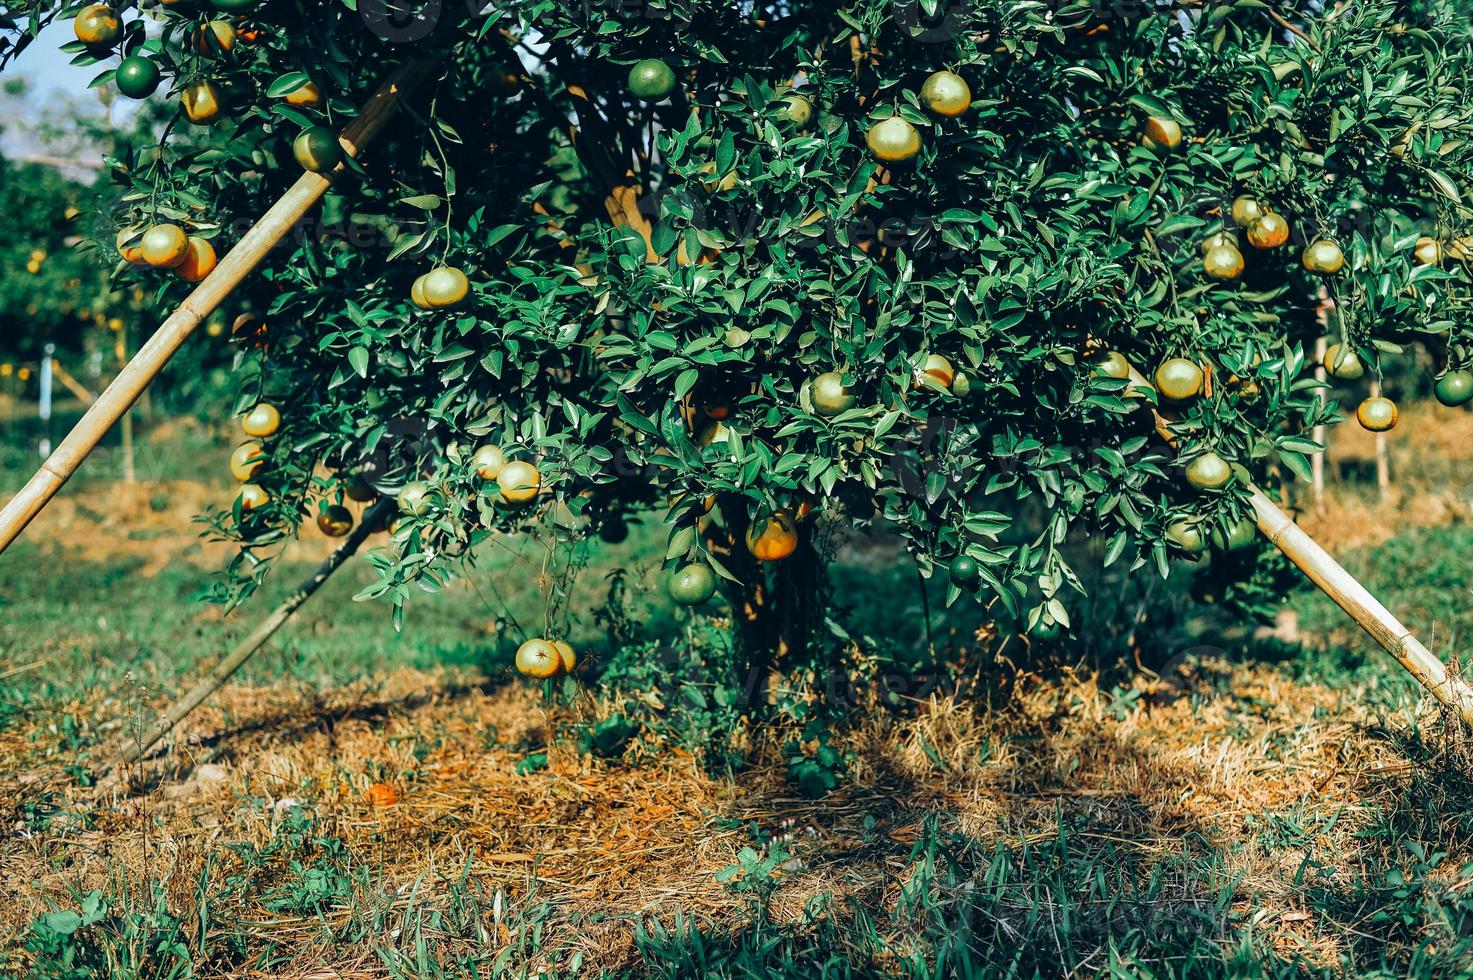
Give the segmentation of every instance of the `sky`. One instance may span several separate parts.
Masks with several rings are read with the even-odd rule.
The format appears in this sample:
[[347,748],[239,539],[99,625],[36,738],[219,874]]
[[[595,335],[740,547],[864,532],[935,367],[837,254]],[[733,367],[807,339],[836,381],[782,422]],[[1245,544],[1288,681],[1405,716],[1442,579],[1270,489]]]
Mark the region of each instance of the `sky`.
[[[32,155],[48,155],[50,151],[27,127],[43,118],[56,123],[58,111],[100,113],[104,111],[96,93],[88,89],[89,82],[108,65],[104,63],[81,67],[70,66],[71,55],[60,51],[60,46],[75,38],[68,22],[60,22],[45,29],[27,49],[0,74],[0,82],[23,77],[31,83],[31,90],[24,100],[5,100],[5,115],[0,117],[0,151],[11,158]],[[96,160],[101,156],[94,152],[87,155]]]

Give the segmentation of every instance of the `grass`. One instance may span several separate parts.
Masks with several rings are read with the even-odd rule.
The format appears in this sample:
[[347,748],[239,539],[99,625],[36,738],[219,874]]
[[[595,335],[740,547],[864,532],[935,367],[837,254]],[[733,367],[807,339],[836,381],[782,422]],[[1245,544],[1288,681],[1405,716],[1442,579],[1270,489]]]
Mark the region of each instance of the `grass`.
[[[1102,582],[1084,630],[1090,666],[1072,670],[1023,661],[979,668],[963,695],[944,689],[898,710],[859,708],[827,745],[843,778],[818,798],[795,783],[791,755],[812,759],[818,748],[752,739],[736,772],[710,772],[656,728],[678,714],[659,691],[614,696],[599,688],[534,690],[510,676],[510,651],[541,608],[536,553],[499,546],[451,592],[412,604],[406,632],[395,635],[383,607],[350,601],[370,573],[351,564],[237,678],[189,720],[177,745],[130,781],[101,776],[104,746],[188,684],[326,549],[308,538],[250,607],[229,620],[196,600],[222,552],[189,529],[186,517],[224,496],[207,471],[224,448],[190,428],[148,448],[166,480],[129,489],[93,474],[72,486],[0,567],[0,860],[7,870],[0,916],[0,974],[54,977],[316,976],[415,977],[947,977],[1151,974],[1159,976],[1459,976],[1473,953],[1473,785],[1465,747],[1417,702],[1415,687],[1326,601],[1307,589],[1292,596],[1293,628],[1267,638],[1181,603],[1181,588]],[[1346,564],[1445,657],[1467,633],[1470,529],[1455,507],[1427,508],[1428,486],[1405,480],[1402,502],[1387,506],[1341,490],[1334,507],[1374,514],[1391,536],[1345,554]],[[625,568],[630,613],[653,643],[689,658],[721,628],[677,616],[655,589],[654,530],[637,528],[627,544],[593,553],[572,600],[574,642],[601,666],[641,652],[612,650],[598,616],[616,569]],[[849,551],[834,576],[852,628],[914,651],[925,643],[914,571],[877,542]],[[979,620],[968,610],[944,612],[931,594],[932,633],[946,649],[966,650]],[[577,749],[614,717],[636,718],[639,736],[600,756]],[[1130,647],[1120,626],[1145,601],[1153,611]],[[393,786],[396,803],[376,806],[367,788]],[[1222,652],[1170,656],[1207,641]]]

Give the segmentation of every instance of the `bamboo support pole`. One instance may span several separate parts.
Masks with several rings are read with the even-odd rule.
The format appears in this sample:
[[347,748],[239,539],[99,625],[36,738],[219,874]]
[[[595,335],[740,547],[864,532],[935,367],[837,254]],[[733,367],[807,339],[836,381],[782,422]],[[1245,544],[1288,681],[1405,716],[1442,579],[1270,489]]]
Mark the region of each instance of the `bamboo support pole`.
[[[1378,494],[1378,499],[1383,503],[1387,501],[1390,495],[1390,473],[1388,440],[1385,432],[1376,432],[1374,439],[1374,452]],[[1380,397],[1383,393],[1381,380],[1377,379],[1370,383],[1370,393],[1372,397]]]
[[216,691],[265,644],[320,587],[340,567],[359,549],[367,538],[388,521],[397,506],[394,500],[385,497],[365,510],[358,524],[346,539],[279,605],[230,651],[224,659],[199,683],[160,716],[148,732],[136,738],[126,739],[119,752],[123,763],[130,764],[139,760],[189,714]]
[[[152,336],[101,395],[26,485],[0,509],[0,553],[4,552],[68,480],[116,422],[126,413],[192,332],[229,295],[326,192],[333,178],[347,167],[344,162],[327,175],[307,172],[257,221]],[[399,104],[432,70],[433,62],[413,59],[400,66],[367,102],[339,136],[346,155],[354,157],[379,133]]]
[[[1311,458],[1312,498],[1314,504],[1317,508],[1324,503],[1326,452],[1318,452]],[[1327,352],[1327,338],[1322,336],[1316,341],[1314,378],[1323,386],[1327,380],[1327,373],[1323,363]],[[1327,426],[1317,424],[1312,431],[1312,439],[1321,446],[1327,448]],[[1316,396],[1322,406],[1327,400],[1326,391],[1322,386]]]
[[[1248,488],[1259,531],[1415,678],[1440,703],[1457,714],[1467,726],[1473,727],[1473,688],[1452,673],[1383,605],[1258,487],[1249,483]],[[1167,419],[1153,408],[1156,432],[1174,448],[1178,440]],[[1131,386],[1152,387],[1133,366],[1129,369]]]

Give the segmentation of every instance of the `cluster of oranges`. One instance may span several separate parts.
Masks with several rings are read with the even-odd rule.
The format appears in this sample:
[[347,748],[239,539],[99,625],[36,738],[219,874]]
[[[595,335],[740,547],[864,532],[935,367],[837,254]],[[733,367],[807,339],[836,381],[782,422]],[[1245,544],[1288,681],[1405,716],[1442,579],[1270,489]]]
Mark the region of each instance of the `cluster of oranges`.
[[248,438],[233,451],[229,463],[231,475],[242,484],[238,497],[241,513],[247,513],[264,506],[270,502],[270,494],[254,480],[266,462],[263,444],[259,440],[270,438],[280,429],[281,413],[271,404],[262,402],[256,405],[241,419],[242,430]]
[[[1250,246],[1259,250],[1274,250],[1286,244],[1291,233],[1288,220],[1253,196],[1243,195],[1233,201],[1230,210],[1231,227],[1225,227],[1206,238],[1201,245],[1203,273],[1210,278],[1220,281],[1236,280],[1244,270],[1245,263],[1237,235],[1237,229],[1242,229]],[[1343,268],[1345,259],[1341,246],[1326,238],[1315,238],[1301,252],[1301,264],[1306,271],[1323,276],[1333,276]]]
[[189,283],[201,282],[217,266],[217,256],[211,243],[205,238],[188,234],[180,226],[170,223],[158,223],[145,228],[130,226],[118,233],[116,243],[119,254],[125,261],[136,266],[171,270],[180,279]]
[[[496,445],[485,445],[478,448],[471,457],[471,465],[479,477],[487,483],[495,482],[501,499],[508,504],[522,505],[532,502],[542,490],[542,475],[534,464],[519,460],[508,460],[504,451]],[[413,481],[402,487],[396,498],[400,513],[418,517],[426,516],[433,512],[435,492],[431,486],[423,481]]]
[[[92,53],[104,53],[112,50],[123,38],[124,29],[116,9],[104,2],[83,7],[74,20],[75,35]],[[203,57],[216,58],[228,55],[240,40],[249,43],[259,38],[260,30],[250,27],[239,28],[229,20],[216,18],[202,23],[191,32],[189,42],[194,51]],[[114,72],[114,83],[121,94],[134,99],[147,98],[156,91],[162,80],[162,73],[156,61],[136,51],[123,57]],[[180,91],[180,103],[185,116],[193,124],[208,125],[220,118],[224,110],[223,96],[216,84],[206,77],[185,84]],[[322,104],[322,93],[312,82],[307,82],[287,94],[289,104],[308,107]],[[254,6],[254,0],[212,0],[211,6],[222,12],[238,13]]]

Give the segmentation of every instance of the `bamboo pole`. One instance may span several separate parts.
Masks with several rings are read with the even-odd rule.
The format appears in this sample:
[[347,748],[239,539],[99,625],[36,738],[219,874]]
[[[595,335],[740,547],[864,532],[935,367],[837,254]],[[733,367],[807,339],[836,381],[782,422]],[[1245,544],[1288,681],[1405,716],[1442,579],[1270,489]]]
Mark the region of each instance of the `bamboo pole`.
[[[1315,506],[1319,507],[1324,503],[1326,452],[1322,451],[1313,455],[1310,460],[1312,480],[1312,499]],[[1322,336],[1316,340],[1314,377],[1323,386],[1327,380],[1327,373],[1323,363],[1327,352],[1327,338]],[[1312,429],[1312,439],[1327,450],[1327,427],[1321,423]],[[1327,401],[1327,395],[1325,390],[1322,386],[1315,395],[1321,406]]]
[[356,528],[294,591],[233,648],[215,668],[191,690],[160,716],[148,732],[138,737],[125,740],[119,751],[123,764],[130,764],[139,760],[161,739],[174,729],[185,717],[216,691],[271,638],[279,629],[321,586],[340,567],[360,548],[366,539],[390,519],[398,504],[391,498],[383,498],[365,510]]
[[[1440,703],[1457,714],[1465,724],[1473,728],[1473,687],[1451,673],[1403,624],[1259,488],[1250,483],[1248,489],[1259,531],[1397,661]],[[1153,408],[1156,432],[1174,449],[1178,440],[1167,419]],[[1131,387],[1153,387],[1132,365],[1130,369]]]
[[[344,162],[327,175],[307,172],[263,215],[162,325],[106,389],[28,483],[0,511],[0,553],[4,552],[68,480],[112,426],[124,415],[193,331],[226,298],[325,193],[333,177],[347,169]],[[434,63],[413,58],[394,72],[338,137],[347,156],[356,157],[384,126],[402,99],[430,73]]]
[[[1383,503],[1387,501],[1390,495],[1390,478],[1388,440],[1385,432],[1376,432],[1374,439],[1374,449],[1377,483],[1379,499]],[[1383,393],[1382,383],[1378,378],[1370,383],[1370,393],[1372,397],[1380,397]]]

